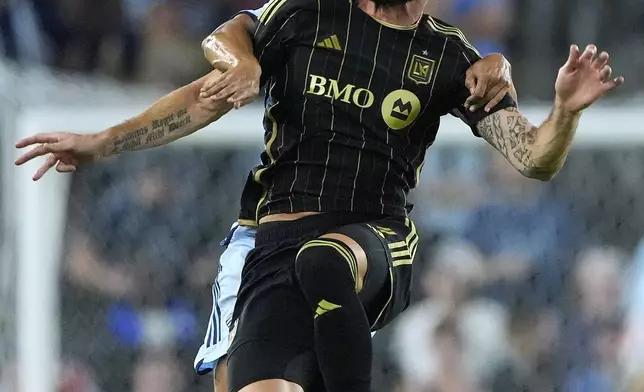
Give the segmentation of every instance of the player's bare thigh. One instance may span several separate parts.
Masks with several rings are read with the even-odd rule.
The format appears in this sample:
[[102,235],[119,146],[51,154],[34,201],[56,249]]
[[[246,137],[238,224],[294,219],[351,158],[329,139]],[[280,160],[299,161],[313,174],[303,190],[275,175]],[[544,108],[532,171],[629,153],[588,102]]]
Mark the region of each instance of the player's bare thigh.
[[335,233],[329,233],[319,237],[322,238],[333,239],[339,241],[343,243],[350,248],[354,255],[355,255],[358,267],[356,290],[358,292],[360,292],[363,286],[364,280],[368,266],[366,253],[362,247],[353,239],[345,234]]
[[216,368],[213,374],[214,388],[214,392],[228,392],[227,364],[226,357],[221,357],[217,362]]
[[303,388],[297,384],[281,379],[269,379],[255,382],[246,386],[242,388],[239,392],[304,392]]
[[[327,233],[319,238],[324,238],[333,239],[342,242],[350,248],[356,257],[358,266],[358,273],[357,292],[361,290],[367,269],[367,260],[366,253],[358,243],[350,237],[346,235],[337,233]],[[318,212],[302,212],[300,213],[286,213],[274,214],[263,217],[260,221],[260,224],[264,223],[282,221],[291,221],[303,218],[312,215],[318,214]]]
[[[303,388],[296,384],[285,380],[277,379],[273,379],[269,380],[263,380],[248,385],[240,390],[239,392],[303,392]],[[227,363],[224,357],[218,361],[214,375],[214,392],[228,392],[227,367]]]

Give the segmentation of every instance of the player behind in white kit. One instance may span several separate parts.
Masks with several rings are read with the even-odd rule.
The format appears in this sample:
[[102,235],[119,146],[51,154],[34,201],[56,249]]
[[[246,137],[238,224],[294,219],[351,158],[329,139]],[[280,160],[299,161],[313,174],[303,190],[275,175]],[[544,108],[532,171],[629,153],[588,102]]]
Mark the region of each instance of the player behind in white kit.
[[[242,205],[239,221],[233,225],[227,237],[221,244],[227,248],[220,258],[219,273],[212,289],[213,307],[203,343],[199,350],[194,363],[195,370],[200,374],[206,374],[214,370],[215,391],[227,391],[225,356],[229,345],[228,336],[233,311],[241,279],[242,270],[246,256],[254,247],[256,228],[256,206],[264,189],[250,175],[246,184],[242,198]],[[221,48],[231,44],[239,46],[239,40],[248,40],[248,45],[252,45],[251,36],[257,18],[268,4],[258,10],[242,11],[204,40],[203,46],[206,57],[214,67],[224,73],[206,89],[218,91],[238,108],[252,101],[259,91],[259,80],[261,71],[255,59],[233,59],[221,55]],[[485,105],[491,109],[509,92],[517,98],[511,80],[509,63],[502,55],[493,54],[474,64],[468,72],[467,84],[473,94],[467,102],[477,108]]]

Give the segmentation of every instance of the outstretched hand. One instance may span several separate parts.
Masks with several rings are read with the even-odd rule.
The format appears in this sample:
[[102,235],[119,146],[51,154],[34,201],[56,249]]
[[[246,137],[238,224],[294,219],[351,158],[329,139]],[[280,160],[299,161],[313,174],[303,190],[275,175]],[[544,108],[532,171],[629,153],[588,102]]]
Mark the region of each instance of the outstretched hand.
[[591,105],[608,92],[613,90],[624,83],[624,77],[611,78],[612,70],[609,64],[609,54],[603,51],[597,56],[598,48],[594,45],[588,45],[582,55],[577,45],[571,45],[570,54],[566,64],[560,69],[555,86],[558,103],[562,105],[564,109],[572,113],[578,113]]
[[37,157],[47,155],[46,162],[37,170],[32,179],[37,182],[42,176],[54,166],[59,173],[69,173],[75,171],[80,164],[94,162],[100,158],[100,152],[101,144],[96,135],[82,135],[60,132],[62,133],[44,133],[31,136],[21,140],[16,143],[16,148],[23,148],[35,145],[38,145],[17,158],[15,162],[16,165],[21,165]]

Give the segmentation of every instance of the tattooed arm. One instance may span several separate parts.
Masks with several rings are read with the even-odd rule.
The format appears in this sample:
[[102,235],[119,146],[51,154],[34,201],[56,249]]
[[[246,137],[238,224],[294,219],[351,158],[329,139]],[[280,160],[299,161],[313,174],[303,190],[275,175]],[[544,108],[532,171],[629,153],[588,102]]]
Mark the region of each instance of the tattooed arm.
[[538,127],[531,124],[516,108],[508,107],[478,121],[476,127],[478,133],[507,158],[509,162],[523,174],[528,177],[544,180],[550,180],[562,167],[569,151],[582,111],[587,108],[607,93],[619,87],[624,81],[623,77],[611,78],[612,69],[609,64],[609,53],[603,52],[597,55],[598,50],[595,45],[588,45],[582,55],[577,45],[571,45],[569,59],[560,69],[555,85],[556,98],[554,106],[547,120]]
[[225,98],[237,108],[241,107],[251,102],[259,94],[260,81],[262,69],[254,53],[254,45],[253,38],[258,19],[268,6],[268,1],[264,6],[256,10],[246,10],[242,11],[219,27],[202,42],[202,48],[206,58],[214,68],[225,73],[219,78],[211,78],[202,89],[202,95],[207,98],[212,96],[216,99]]
[[504,109],[486,117],[477,124],[476,128],[480,136],[497,150],[520,172],[527,177],[546,181],[551,179],[561,168],[565,161],[579,121],[580,113],[572,113],[566,110],[559,104],[555,104],[547,120],[537,127],[533,125],[514,107]]
[[[204,127],[218,119],[230,110],[232,106],[228,103],[200,98],[199,93],[206,76],[194,82],[170,93],[157,101],[148,109],[139,115],[107,130],[97,136],[104,141],[101,153],[101,158],[124,152],[151,148],[167,144],[178,139],[186,136]],[[214,71],[210,74],[220,73],[218,71]]]
[[228,102],[239,108],[251,102],[258,95],[262,70],[259,63],[254,54],[253,35],[256,20],[262,9],[256,10],[243,11],[217,29],[202,42],[202,47],[206,58],[214,68],[225,73],[220,77],[210,78],[202,88],[202,96],[218,99],[227,98]]
[[253,41],[252,39],[258,14],[263,9],[246,11],[239,13],[230,20],[224,23],[202,41],[202,47],[205,57],[214,68],[224,72],[228,71],[236,66],[241,62],[252,59],[256,62],[254,55]]
[[151,148],[164,145],[194,132],[217,120],[231,109],[232,105],[224,100],[200,97],[200,91],[207,76],[216,76],[221,72],[216,70],[208,75],[167,95],[156,102],[144,112],[133,118],[99,133],[82,135],[70,133],[42,133],[17,141],[16,148],[38,145],[16,159],[16,165],[21,165],[39,156],[48,155],[46,160],[33,177],[37,181],[50,169],[55,166],[57,171],[63,173],[72,172],[81,164],[95,162],[103,158],[120,153]]

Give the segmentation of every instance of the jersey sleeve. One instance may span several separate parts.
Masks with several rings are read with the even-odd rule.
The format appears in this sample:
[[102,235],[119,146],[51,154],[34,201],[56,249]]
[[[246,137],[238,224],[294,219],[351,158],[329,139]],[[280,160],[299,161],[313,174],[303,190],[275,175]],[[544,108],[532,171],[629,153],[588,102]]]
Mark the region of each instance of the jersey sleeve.
[[272,76],[278,67],[282,67],[287,56],[287,48],[299,37],[298,27],[302,19],[301,14],[306,8],[308,0],[272,0],[265,5],[255,14],[257,18],[256,29],[253,36],[254,52],[262,68],[262,77],[261,84],[263,85],[266,80]]
[[261,7],[257,9],[252,9],[242,10],[236,13],[231,19],[237,16],[237,15],[244,14],[250,16],[256,23],[259,19],[259,16],[265,11],[270,2],[267,2]]
[[500,103],[488,112],[481,108],[473,112],[463,106],[470,94],[469,89],[465,86],[466,72],[473,64],[482,59],[480,54],[473,45],[470,44],[461,32],[457,29],[458,33],[452,38],[456,45],[456,65],[454,69],[453,83],[454,85],[452,93],[453,97],[450,110],[451,114],[459,118],[470,127],[475,136],[479,136],[476,126],[484,118],[498,111],[511,107],[516,107],[516,103],[512,97],[507,93]]

